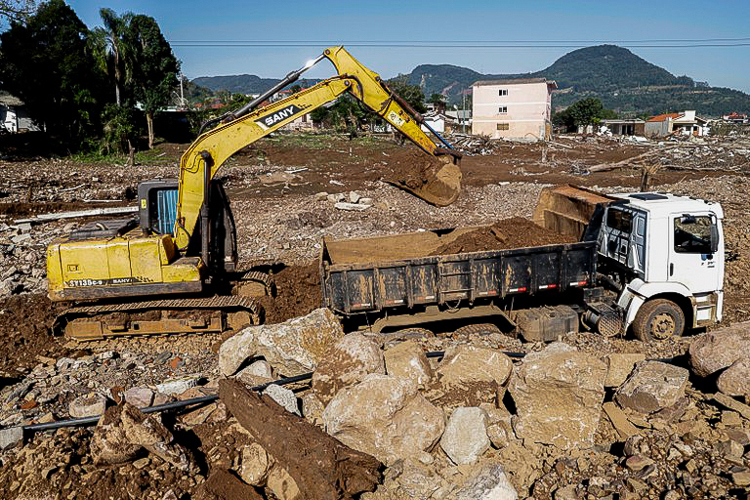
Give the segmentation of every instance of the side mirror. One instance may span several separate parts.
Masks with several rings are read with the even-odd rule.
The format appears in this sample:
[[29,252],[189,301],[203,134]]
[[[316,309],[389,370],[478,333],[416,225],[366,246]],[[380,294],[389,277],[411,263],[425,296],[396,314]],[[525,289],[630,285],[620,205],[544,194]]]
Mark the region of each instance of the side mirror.
[[712,223],[710,227],[710,247],[711,253],[716,253],[719,248],[719,242],[720,238],[719,233],[718,226],[716,223]]

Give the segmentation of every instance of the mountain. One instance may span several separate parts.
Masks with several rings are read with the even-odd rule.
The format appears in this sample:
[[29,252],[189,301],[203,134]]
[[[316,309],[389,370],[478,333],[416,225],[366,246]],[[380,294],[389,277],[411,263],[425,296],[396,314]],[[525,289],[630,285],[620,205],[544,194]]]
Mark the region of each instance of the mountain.
[[[745,113],[750,112],[750,95],[740,91],[718,87],[712,87],[703,82],[697,82],[686,76],[678,76],[637,56],[627,49],[613,45],[602,45],[575,50],[562,56],[547,68],[537,72],[520,74],[482,74],[465,67],[445,64],[426,64],[418,66],[408,74],[397,76],[408,83],[420,86],[426,96],[438,93],[445,95],[450,103],[461,102],[461,93],[478,80],[541,77],[556,81],[559,89],[553,96],[553,107],[559,110],[582,98],[591,97],[599,98],[606,108],[613,109],[623,115],[654,114],[692,109],[704,116],[717,116],[735,111]],[[224,89],[234,92],[256,93],[269,88],[279,80],[263,79],[253,75],[237,75],[235,76],[197,78],[194,82],[213,90]],[[303,87],[317,81],[299,81]]]
[[[280,79],[264,78],[254,75],[242,74],[240,75],[234,75],[206,77],[197,77],[191,81],[195,84],[215,92],[222,91],[228,91],[232,93],[251,94],[261,93],[267,90],[280,81]],[[301,79],[294,83],[304,88],[313,85],[320,80]]]
[[476,80],[541,77],[556,81],[560,90],[553,95],[553,107],[559,110],[578,100],[588,97],[598,97],[606,107],[624,115],[654,114],[692,109],[705,116],[717,116],[735,111],[744,113],[750,111],[750,95],[736,90],[709,86],[703,82],[697,82],[686,76],[676,76],[666,70],[643,59],[624,48],[612,45],[602,45],[575,50],[561,57],[547,68],[537,72],[521,74],[480,74],[469,69],[450,65],[419,65],[411,73],[402,76],[408,83],[420,85],[427,96],[433,93],[440,93],[448,97],[449,102],[460,102],[460,91],[469,88]]

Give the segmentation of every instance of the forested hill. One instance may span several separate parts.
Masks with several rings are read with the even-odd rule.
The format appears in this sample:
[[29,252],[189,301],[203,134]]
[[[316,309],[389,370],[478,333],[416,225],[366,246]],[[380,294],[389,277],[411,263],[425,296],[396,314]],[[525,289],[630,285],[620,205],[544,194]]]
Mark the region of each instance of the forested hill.
[[[445,95],[451,103],[460,102],[462,90],[470,88],[474,81],[513,78],[545,77],[558,83],[559,90],[553,98],[553,105],[557,110],[585,97],[598,97],[606,107],[625,115],[652,114],[692,109],[704,116],[716,116],[734,111],[746,113],[750,111],[750,95],[736,90],[710,86],[706,83],[695,82],[689,76],[678,76],[637,56],[627,49],[612,45],[601,45],[575,50],[561,57],[547,68],[537,72],[521,74],[482,74],[465,67],[445,64],[436,65],[428,64],[418,66],[408,74],[399,76],[409,83],[421,86],[426,97],[438,93]],[[224,89],[232,92],[257,93],[269,88],[279,80],[265,79],[252,75],[197,78],[194,82],[214,90]],[[303,87],[316,81],[299,81]]]

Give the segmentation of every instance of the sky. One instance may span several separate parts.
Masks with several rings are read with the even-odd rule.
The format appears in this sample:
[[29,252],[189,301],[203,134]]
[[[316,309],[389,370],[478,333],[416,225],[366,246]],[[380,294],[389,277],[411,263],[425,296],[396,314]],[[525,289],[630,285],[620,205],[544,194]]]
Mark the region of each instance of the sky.
[[[743,0],[688,0],[610,1],[567,0],[526,2],[493,0],[474,1],[404,0],[354,1],[315,1],[168,0],[66,0],[88,27],[100,26],[99,8],[108,7],[119,13],[127,11],[154,16],[182,65],[182,72],[189,78],[246,73],[279,78],[320,54],[326,46],[344,44],[361,63],[386,78],[409,72],[419,64],[455,64],[483,73],[520,73],[541,70],[573,49],[609,41],[631,49],[635,54],[677,75],[686,75],[714,86],[729,87],[750,93],[750,2]],[[362,47],[364,41],[391,43],[423,41],[440,42],[444,45],[486,45],[486,41],[507,42],[535,47]],[[298,47],[183,46],[188,41],[210,41],[299,42],[310,46]],[[634,47],[665,42],[636,42],[640,40],[741,39],[705,42],[668,42],[682,47]],[[332,65],[321,63],[304,76],[321,79],[333,74]],[[684,47],[685,44],[746,44],[742,46]]]

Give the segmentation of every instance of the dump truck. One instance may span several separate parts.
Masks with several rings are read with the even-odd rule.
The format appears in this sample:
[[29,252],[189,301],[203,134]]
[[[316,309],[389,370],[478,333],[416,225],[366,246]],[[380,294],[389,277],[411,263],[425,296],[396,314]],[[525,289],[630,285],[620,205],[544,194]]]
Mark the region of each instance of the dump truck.
[[495,317],[520,330],[527,340],[551,340],[577,330],[579,325],[609,337],[631,332],[640,340],[661,340],[680,335],[688,328],[706,327],[722,320],[724,260],[723,211],[718,203],[661,192],[628,193],[605,195],[570,185],[542,190],[533,220],[538,225],[574,240],[570,243],[437,255],[435,250],[478,228],[457,228],[361,239],[323,240],[320,262],[324,305],[358,327],[377,332],[445,321],[472,323]]

